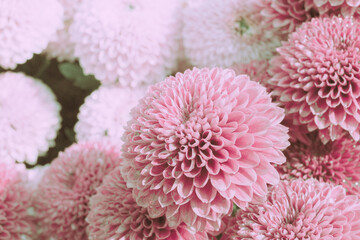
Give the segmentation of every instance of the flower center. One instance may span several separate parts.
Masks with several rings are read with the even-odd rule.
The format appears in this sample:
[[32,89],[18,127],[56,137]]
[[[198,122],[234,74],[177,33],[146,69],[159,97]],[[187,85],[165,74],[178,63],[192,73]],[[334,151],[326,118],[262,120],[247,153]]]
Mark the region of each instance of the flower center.
[[250,27],[246,20],[244,20],[246,19],[242,17],[236,21],[235,24],[236,24],[235,27],[236,32],[237,32],[241,35],[247,34],[246,33],[246,31],[247,33]]

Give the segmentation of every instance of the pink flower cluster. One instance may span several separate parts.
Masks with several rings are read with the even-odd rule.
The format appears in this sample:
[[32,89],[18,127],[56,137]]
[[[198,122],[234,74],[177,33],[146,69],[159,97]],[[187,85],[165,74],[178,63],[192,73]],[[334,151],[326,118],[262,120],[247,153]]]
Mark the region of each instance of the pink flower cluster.
[[[25,1],[0,0],[0,92],[0,239],[129,240],[150,240],[265,239],[319,239],[360,240],[360,75],[360,0],[153,0],[85,0],[34,0],[31,4]],[[15,68],[42,51],[48,57],[55,57],[59,61],[77,61],[86,74],[93,74],[102,85],[87,97],[80,109],[75,127],[76,141],[45,167],[39,166],[26,170],[22,162],[33,165],[52,146],[61,122],[59,105],[53,92],[39,80],[21,73],[2,72]],[[184,66],[194,66],[184,71],[177,71]]]

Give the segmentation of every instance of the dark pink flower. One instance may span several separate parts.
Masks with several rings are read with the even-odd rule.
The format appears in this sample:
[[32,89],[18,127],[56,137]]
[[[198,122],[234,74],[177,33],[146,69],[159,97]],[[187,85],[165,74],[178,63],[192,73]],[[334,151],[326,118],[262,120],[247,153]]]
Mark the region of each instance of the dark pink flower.
[[239,210],[235,218],[232,219],[227,230],[222,239],[230,239],[234,240],[247,239],[259,239],[263,240],[284,239],[309,239],[313,240],[318,239],[335,239],[342,240],[347,239],[356,240],[360,239],[360,202],[357,196],[347,196],[345,189],[341,186],[337,186],[327,183],[322,183],[312,179],[305,181],[300,179],[289,182],[282,182],[278,185],[273,187],[264,203],[260,205],[251,205],[245,210]]
[[142,239],[146,240],[155,239],[165,239],[178,240],[182,239],[191,240],[207,240],[206,232],[201,232],[197,233],[187,227],[183,224],[175,228],[170,227],[165,216],[160,216],[156,218],[151,218],[146,209],[137,205],[132,195],[132,189],[127,188],[124,180],[118,167],[105,178],[102,185],[98,189],[97,194],[92,197],[90,201],[91,209],[87,218],[89,234],[89,240],[108,239],[121,239],[125,240],[134,239]]
[[87,224],[85,220],[89,210],[89,198],[96,193],[96,188],[102,183],[103,177],[120,164],[119,152],[115,150],[113,146],[97,143],[86,143],[84,142],[71,146],[59,155],[51,164],[44,175],[41,182],[38,187],[35,203],[37,217],[41,227],[41,235],[55,238],[65,240],[86,240],[87,236],[86,232]]
[[148,207],[149,215],[154,218],[165,214],[171,226],[176,226],[182,222],[199,230],[219,230],[221,223],[221,217],[231,213],[233,203],[245,208],[247,203],[266,194],[268,184],[277,184],[280,176],[271,163],[282,164],[285,160],[282,150],[288,146],[287,128],[280,124],[284,116],[282,109],[273,104],[264,87],[252,81],[245,75],[236,76],[232,69],[192,69],[167,78],[163,81],[149,88],[147,94],[132,111],[132,119],[128,123],[124,136],[123,154],[124,162],[123,175],[128,187],[134,188],[133,193],[139,206]]
[[308,142],[306,143],[299,141],[294,142],[283,152],[287,158],[287,162],[277,168],[282,177],[286,179],[297,178],[307,179],[310,178],[314,178],[320,181],[329,182],[342,185],[347,189],[350,194],[360,194],[360,145],[348,138],[344,136],[333,142],[330,142],[324,145],[319,138],[317,133],[307,134]]
[[26,187],[27,175],[24,165],[20,164],[4,163],[0,163],[0,239],[9,240],[15,240],[26,239],[26,237],[31,237],[34,229],[33,228],[30,217],[27,212],[27,210],[31,205],[31,196]]
[[305,125],[309,133],[320,128],[320,136],[324,142],[337,139],[345,132],[350,134],[356,141],[360,139],[360,61],[359,53],[360,41],[360,23],[352,18],[331,17],[331,18],[314,19],[310,22],[306,23],[294,33],[290,37],[288,41],[284,43],[282,47],[278,48],[279,56],[274,57],[270,62],[271,66],[270,71],[272,78],[269,83],[275,88],[273,94],[284,107],[287,119],[291,119],[293,125]]

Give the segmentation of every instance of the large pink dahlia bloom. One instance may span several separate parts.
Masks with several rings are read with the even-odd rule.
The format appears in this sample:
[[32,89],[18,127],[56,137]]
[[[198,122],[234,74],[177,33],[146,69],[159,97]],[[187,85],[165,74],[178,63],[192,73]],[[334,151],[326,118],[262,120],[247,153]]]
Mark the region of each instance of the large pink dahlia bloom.
[[25,62],[29,59],[31,59],[34,53],[40,54],[46,47],[50,40],[52,40],[55,35],[56,31],[62,27],[63,15],[63,9],[57,0],[15,0],[0,0],[0,67],[7,69],[14,69],[17,65]]
[[183,224],[174,228],[170,227],[165,216],[161,216],[154,218],[150,217],[146,209],[137,205],[132,195],[132,189],[127,188],[124,180],[121,174],[120,167],[118,167],[105,178],[102,185],[98,189],[97,194],[92,197],[90,201],[91,209],[86,220],[89,224],[88,231],[90,240],[107,239],[121,239],[126,240],[133,239],[138,240],[142,239],[147,240],[153,239],[192,240],[208,239],[205,232],[196,233]]
[[57,132],[60,127],[61,118],[59,113],[61,108],[50,88],[40,81],[27,76],[21,73],[7,72],[0,74],[0,159],[13,162],[26,162],[31,164],[35,164],[39,155],[46,153],[49,147],[53,145]]
[[356,143],[351,139],[344,137],[344,136],[333,142],[330,142],[324,145],[316,133],[308,134],[309,143],[304,143],[300,141],[293,142],[284,152],[284,153],[287,158],[287,162],[277,168],[282,178],[288,179],[295,178],[300,178],[304,179],[313,178],[326,182],[331,182],[342,185],[347,189],[350,194],[360,194],[360,145]]
[[79,59],[81,65],[87,74],[94,74],[96,78],[106,84],[113,83],[117,83],[123,86],[137,86],[143,83],[154,83],[159,81],[165,77],[176,65],[177,53],[179,43],[180,21],[178,13],[177,13],[180,1],[156,0],[151,1],[143,0],[128,1],[126,0],[86,0],[75,16],[74,21],[70,29],[70,33],[75,45],[75,54]]
[[303,23],[310,20],[314,17],[339,15],[344,16],[359,16],[359,10],[360,0],[256,0],[254,1],[263,19],[263,24],[275,29],[286,38],[288,34],[294,31]]
[[132,111],[132,119],[125,130],[123,150],[124,163],[123,174],[128,187],[134,188],[133,193],[139,206],[148,207],[150,217],[165,215],[172,227],[182,221],[198,230],[219,228],[222,216],[231,213],[233,202],[242,208],[255,198],[264,196],[267,191],[267,184],[277,184],[280,176],[271,163],[282,164],[286,159],[281,151],[288,146],[287,128],[280,124],[284,116],[283,110],[272,103],[264,87],[252,81],[245,75],[236,76],[232,69],[194,69],[170,77],[148,89],[147,94]]
[[193,3],[189,2],[184,14],[186,20],[184,23],[183,38],[186,56],[194,66],[203,67],[229,67],[237,63],[247,63],[252,60],[267,59],[272,57],[276,47],[280,46],[280,42],[276,35],[273,31],[269,31],[261,23],[261,17],[253,7],[253,0],[229,0],[225,1],[221,0],[210,0],[208,1],[196,1],[199,3]]
[[33,230],[27,210],[31,206],[30,197],[30,193],[26,187],[26,171],[24,165],[18,164],[0,162],[0,239],[5,240],[15,240],[26,239],[32,236],[32,232]]
[[313,240],[318,239],[324,239],[343,240],[347,239],[356,240],[360,239],[360,202],[357,196],[347,196],[345,189],[341,186],[337,186],[327,183],[322,183],[312,179],[306,181],[302,180],[296,180],[288,182],[282,182],[278,185],[273,187],[264,203],[260,205],[251,205],[245,210],[239,210],[235,218],[230,222],[229,227],[222,239],[230,239],[234,240],[247,239],[260,239],[264,240],[281,239],[309,239]]
[[120,164],[119,152],[112,146],[98,143],[91,143],[83,142],[70,147],[63,152],[54,160],[46,171],[39,185],[36,195],[35,204],[36,216],[41,227],[41,234],[45,236],[66,240],[83,240],[87,239],[86,229],[87,225],[85,219],[89,211],[89,198],[96,193],[96,188],[102,183],[103,177]]
[[330,139],[334,140],[340,137],[343,132],[348,132],[356,141],[360,139],[360,62],[359,54],[360,40],[360,22],[350,18],[333,17],[329,18],[315,19],[305,24],[290,36],[289,40],[278,49],[279,56],[272,58],[270,71],[272,75],[270,83],[275,88],[273,95],[283,104],[287,118],[292,120],[293,125],[305,125],[310,132],[320,128],[321,136],[325,142]]
[[144,96],[147,87],[129,88],[120,88],[112,86],[102,86],[85,99],[85,103],[80,107],[80,111],[78,115],[79,120],[75,127],[76,137],[78,141],[90,140],[94,141],[95,140],[105,139],[119,145],[123,143],[121,139],[124,131],[124,127],[130,118],[130,110],[137,105],[139,99]]

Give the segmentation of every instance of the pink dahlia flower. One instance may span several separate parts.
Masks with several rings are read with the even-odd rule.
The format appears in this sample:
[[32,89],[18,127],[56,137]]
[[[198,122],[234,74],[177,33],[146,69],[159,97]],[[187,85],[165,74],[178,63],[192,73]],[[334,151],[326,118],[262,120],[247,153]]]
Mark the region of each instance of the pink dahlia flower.
[[31,207],[30,194],[26,187],[26,172],[24,165],[0,162],[0,239],[9,240],[14,240],[27,239],[32,236],[33,229],[27,209]]
[[275,30],[278,31],[283,38],[287,39],[287,35],[292,32],[303,23],[312,19],[313,17],[338,15],[347,16],[359,16],[359,10],[360,0],[279,0],[255,0],[255,5],[262,16],[263,21],[262,23]]
[[130,110],[137,105],[139,99],[144,96],[146,89],[144,86],[132,89],[133,88],[120,88],[112,86],[102,86],[85,99],[85,103],[81,106],[78,118],[79,120],[75,127],[76,137],[78,141],[89,140],[96,140],[105,139],[117,144],[122,144],[121,138],[123,134],[125,125],[130,118]]
[[175,228],[170,227],[165,216],[161,216],[154,218],[150,217],[146,209],[137,205],[132,195],[132,190],[126,187],[126,184],[120,172],[120,167],[118,167],[105,178],[102,185],[98,189],[97,194],[91,198],[90,203],[91,209],[86,220],[89,224],[88,231],[90,240],[107,239],[122,239],[126,240],[133,239],[142,239],[146,240],[154,239],[158,240],[163,239],[180,240],[184,239],[189,240],[193,240],[208,239],[205,232],[196,233],[183,224]]
[[254,60],[246,64],[236,64],[231,67],[235,72],[236,74],[241,75],[239,74],[244,74],[249,76],[251,80],[259,83],[265,87],[266,87],[268,92],[270,93],[271,91],[270,86],[268,83],[271,77],[269,73],[268,72],[270,65],[268,60]]
[[56,31],[62,27],[63,15],[63,9],[57,0],[19,0],[15,1],[11,0],[0,0],[0,41],[1,45],[0,50],[0,66],[6,69],[14,69],[17,64],[25,63],[29,59],[31,59],[34,53],[39,54],[44,50],[49,42],[55,35]]
[[253,0],[230,0],[226,1],[220,0],[211,0],[209,1],[199,1],[195,4],[190,1],[184,13],[185,18],[183,34],[185,52],[190,61],[194,66],[203,67],[229,67],[237,63],[247,63],[252,60],[267,59],[272,57],[276,47],[280,46],[280,41],[272,31],[268,31],[261,23],[261,19],[253,7]]
[[272,76],[270,83],[275,90],[273,94],[284,107],[288,119],[292,119],[293,125],[305,125],[309,133],[320,128],[321,138],[325,141],[338,139],[344,132],[348,132],[356,141],[360,139],[360,63],[359,53],[360,41],[360,23],[351,18],[332,17],[332,18],[315,19],[305,24],[289,37],[289,41],[285,42],[282,47],[278,48],[279,56],[272,58],[270,71]]
[[222,216],[231,213],[233,202],[242,208],[257,197],[263,197],[267,191],[267,184],[277,184],[280,176],[271,163],[281,164],[285,162],[285,157],[281,151],[288,146],[287,128],[280,124],[284,116],[283,110],[272,103],[264,87],[252,81],[245,75],[236,76],[232,69],[194,69],[170,77],[148,89],[147,94],[132,111],[132,120],[128,122],[124,135],[123,155],[124,161],[123,175],[128,187],[134,188],[133,194],[138,204],[143,207],[148,207],[149,215],[154,218],[165,214],[171,227],[183,222],[199,231],[204,229],[215,230],[219,229]]
[[21,73],[7,72],[0,74],[0,87],[1,85],[0,95],[0,159],[13,162],[26,162],[30,164],[35,164],[39,155],[47,152],[48,148],[53,145],[57,132],[60,127],[60,117],[59,112],[61,107],[56,101],[55,97],[51,90],[44,84],[40,81],[36,80]]
[[356,240],[360,239],[360,202],[357,196],[347,196],[345,189],[341,186],[337,186],[327,183],[322,183],[312,179],[305,181],[300,179],[289,182],[282,182],[278,185],[273,187],[267,197],[267,201],[260,205],[251,205],[245,210],[239,210],[235,218],[232,219],[227,230],[222,239],[228,240],[253,239],[271,240],[274,239],[335,239],[342,240],[347,239]]
[[332,182],[336,184],[342,184],[347,189],[350,194],[360,194],[360,188],[359,184],[360,180],[360,145],[356,143],[351,139],[344,137],[344,136],[333,142],[330,142],[325,145],[323,144],[316,133],[308,134],[309,141],[308,144],[298,141],[294,142],[284,151],[287,161],[284,165],[279,166],[277,169],[284,179],[299,178],[305,179],[314,178],[326,182]]
[[103,177],[120,164],[119,152],[112,146],[106,146],[99,143],[87,143],[83,142],[70,147],[60,154],[51,164],[45,173],[39,185],[36,195],[35,204],[36,216],[41,227],[42,235],[59,239],[85,240],[87,237],[86,231],[87,225],[85,219],[89,211],[89,198],[96,193],[96,188],[102,183]]
[[82,6],[75,16],[74,22],[70,28],[71,38],[75,44],[75,54],[79,59],[81,65],[87,74],[94,74],[96,78],[106,84],[113,83],[117,83],[122,86],[138,86],[144,83],[154,83],[159,81],[165,77],[176,65],[177,53],[179,42],[180,19],[177,14],[179,5],[178,1],[156,0],[152,1],[142,0],[131,1],[123,0],[87,0]]

